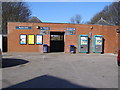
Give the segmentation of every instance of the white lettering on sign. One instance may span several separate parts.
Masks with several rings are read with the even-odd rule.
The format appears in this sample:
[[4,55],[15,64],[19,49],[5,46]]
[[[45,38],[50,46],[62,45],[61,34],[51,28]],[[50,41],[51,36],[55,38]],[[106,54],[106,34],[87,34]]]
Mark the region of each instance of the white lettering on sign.
[[26,26],[16,26],[16,29],[32,29],[32,27]]

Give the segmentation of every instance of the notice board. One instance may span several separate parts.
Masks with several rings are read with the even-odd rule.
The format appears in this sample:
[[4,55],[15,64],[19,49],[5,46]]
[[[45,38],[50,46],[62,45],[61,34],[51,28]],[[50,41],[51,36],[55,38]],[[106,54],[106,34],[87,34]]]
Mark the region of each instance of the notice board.
[[36,44],[42,44],[42,35],[36,35]]
[[26,37],[28,36],[21,34],[20,37],[20,44],[23,45],[27,44],[26,41]]
[[34,44],[35,44],[34,40],[35,41],[34,35],[28,35],[28,44],[31,44],[29,45]]

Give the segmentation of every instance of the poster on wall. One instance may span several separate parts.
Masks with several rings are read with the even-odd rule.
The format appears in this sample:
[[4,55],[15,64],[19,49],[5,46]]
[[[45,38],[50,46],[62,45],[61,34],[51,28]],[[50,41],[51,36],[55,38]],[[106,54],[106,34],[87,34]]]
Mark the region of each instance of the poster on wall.
[[20,44],[22,45],[27,44],[26,41],[26,35],[20,35]]
[[81,37],[81,45],[87,45],[88,41],[87,37]]
[[102,37],[96,37],[96,45],[102,45]]
[[34,35],[28,35],[28,44],[34,44]]
[[36,44],[42,44],[42,35],[36,35]]

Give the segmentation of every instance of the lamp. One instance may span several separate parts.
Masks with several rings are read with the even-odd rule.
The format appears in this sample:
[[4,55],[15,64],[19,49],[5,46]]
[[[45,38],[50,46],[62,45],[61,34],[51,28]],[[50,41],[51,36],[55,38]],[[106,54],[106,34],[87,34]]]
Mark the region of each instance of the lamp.
[[40,26],[36,26],[37,29],[40,29]]
[[116,29],[116,32],[119,33],[120,33],[120,29]]
[[93,28],[93,26],[90,26],[91,31]]

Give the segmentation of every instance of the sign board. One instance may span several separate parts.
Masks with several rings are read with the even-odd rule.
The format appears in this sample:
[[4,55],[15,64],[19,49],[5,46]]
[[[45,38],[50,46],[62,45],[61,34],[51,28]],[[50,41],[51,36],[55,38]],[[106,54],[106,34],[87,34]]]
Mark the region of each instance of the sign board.
[[32,29],[32,27],[26,26],[16,26],[16,29]]
[[36,44],[42,44],[42,35],[36,35]]
[[40,27],[40,30],[50,30],[50,27]]
[[66,35],[75,35],[75,33],[76,29],[74,28],[66,28]]
[[102,45],[102,37],[96,37],[96,45]]
[[88,37],[81,37],[81,45],[87,45],[88,43]]
[[20,44],[22,45],[27,44],[26,41],[26,37],[28,36],[24,35],[20,35]]
[[50,27],[40,27],[40,34],[45,35],[45,34],[49,34]]
[[40,34],[44,35],[49,34],[49,31],[47,30],[42,30],[41,29]]
[[34,35],[28,35],[28,44],[34,44]]
[[73,31],[77,29],[73,28],[66,28],[66,30],[72,30]]

